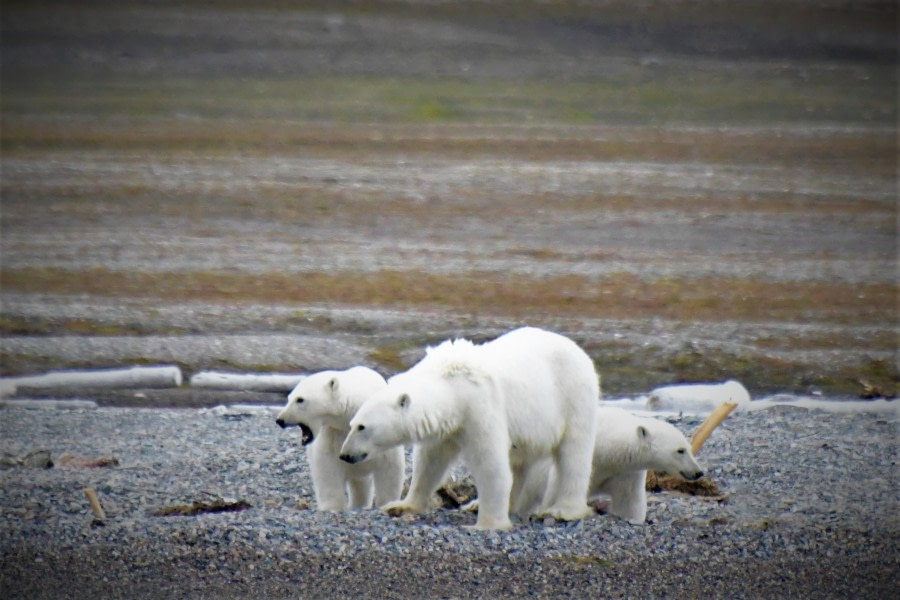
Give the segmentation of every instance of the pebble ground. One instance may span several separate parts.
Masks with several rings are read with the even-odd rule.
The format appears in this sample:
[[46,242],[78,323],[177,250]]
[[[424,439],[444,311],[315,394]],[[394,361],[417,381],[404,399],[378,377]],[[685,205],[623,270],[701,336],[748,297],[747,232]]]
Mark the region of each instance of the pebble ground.
[[[107,408],[88,410],[4,409],[0,421],[0,452],[14,458],[44,448],[57,460],[65,453],[87,458],[114,455],[120,464],[102,468],[6,468],[0,472],[0,589],[4,598],[295,598],[299,597],[460,598],[565,597],[718,598],[885,598],[898,596],[897,414],[836,414],[786,407],[730,416],[713,434],[698,456],[706,471],[727,497],[720,502],[669,493],[651,494],[647,524],[637,527],[600,514],[580,522],[518,521],[510,532],[471,532],[462,527],[475,521],[474,515],[444,508],[413,518],[393,519],[375,510],[346,513],[317,513],[304,453],[295,431],[280,431],[271,412],[258,408],[242,414],[232,411]],[[214,499],[245,500],[252,508],[239,512],[171,517],[153,516],[162,506]],[[108,517],[103,525],[96,524],[83,490],[94,487]],[[684,416],[675,424],[689,434],[700,420]]]

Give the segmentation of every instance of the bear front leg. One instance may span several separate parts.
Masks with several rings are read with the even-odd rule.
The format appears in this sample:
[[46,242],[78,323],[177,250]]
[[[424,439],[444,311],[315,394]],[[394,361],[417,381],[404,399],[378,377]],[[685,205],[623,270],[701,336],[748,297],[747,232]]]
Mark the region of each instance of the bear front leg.
[[493,440],[482,440],[481,445],[477,452],[469,453],[465,458],[475,483],[478,494],[478,517],[475,525],[466,528],[477,530],[504,530],[511,529],[513,525],[509,518],[510,498],[513,485],[513,477],[509,462],[509,449],[507,444]]
[[[316,500],[317,509],[321,511],[340,511],[347,508],[345,493],[345,467],[334,457],[325,452],[313,450],[309,456],[309,462]],[[314,444],[322,443],[317,440]]]
[[348,478],[346,485],[349,501],[349,509],[363,509],[368,508],[372,505],[373,495],[373,484],[371,476],[364,476],[360,477]]
[[432,444],[422,444],[415,447],[413,454],[413,472],[408,492],[402,500],[387,503],[382,508],[391,516],[401,516],[405,514],[415,514],[424,512],[428,509],[431,498],[445,478],[450,467],[455,461],[459,453],[459,447],[453,442],[445,441]]
[[401,497],[405,473],[405,456],[402,446],[386,452],[377,468],[373,474],[375,495],[374,500],[376,507],[382,507],[391,502],[396,501]]

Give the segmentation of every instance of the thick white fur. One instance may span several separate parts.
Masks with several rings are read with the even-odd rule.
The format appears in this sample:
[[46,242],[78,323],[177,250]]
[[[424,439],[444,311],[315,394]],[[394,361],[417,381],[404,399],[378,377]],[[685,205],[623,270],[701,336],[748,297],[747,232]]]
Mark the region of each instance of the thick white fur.
[[645,485],[647,469],[652,469],[687,479],[696,479],[702,476],[702,472],[691,452],[691,446],[685,437],[674,425],[651,417],[641,418],[619,408],[611,407],[601,407],[596,410],[597,434],[593,457],[593,468],[588,495],[591,499],[605,495],[610,497],[609,513],[635,524],[643,523],[646,517],[647,505]]
[[349,464],[339,459],[340,447],[350,428],[349,423],[354,414],[368,397],[386,388],[385,378],[367,367],[355,367],[344,371],[322,371],[304,379],[289,393],[286,405],[277,418],[287,425],[305,424],[315,433],[307,455],[312,476],[318,510],[331,511],[372,507],[373,500],[378,507],[400,498],[405,474],[405,460],[402,446],[385,450],[372,456],[371,460],[361,464]]
[[[589,513],[586,500],[596,421],[594,415],[600,389],[592,360],[572,341],[560,335],[534,328],[519,328],[481,346],[465,340],[449,341],[429,350],[425,358],[408,371],[390,378],[387,388],[366,401],[351,422],[351,431],[341,451],[350,460],[361,460],[371,453],[405,443],[415,443],[411,486],[404,500],[387,504],[392,513],[426,511],[430,498],[460,456],[472,474],[479,496],[478,529],[505,529],[513,526],[509,518],[511,497],[516,511],[540,507],[543,514],[566,520],[581,519]],[[560,475],[547,490],[545,469],[548,459]],[[540,494],[532,494],[530,482],[539,468]]]

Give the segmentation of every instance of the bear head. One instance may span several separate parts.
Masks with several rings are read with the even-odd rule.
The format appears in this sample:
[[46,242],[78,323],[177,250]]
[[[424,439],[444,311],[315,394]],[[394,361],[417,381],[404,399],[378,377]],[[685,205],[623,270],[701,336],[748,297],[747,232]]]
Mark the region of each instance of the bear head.
[[682,433],[672,424],[654,419],[648,419],[637,427],[636,434],[641,444],[650,457],[651,468],[675,476],[679,476],[688,480],[695,480],[703,477],[703,472],[692,453],[691,445]]
[[455,430],[459,412],[454,399],[454,385],[451,379],[427,373],[418,373],[410,371],[393,377],[385,388],[365,401],[350,421],[350,431],[343,445],[340,458],[351,463],[359,462],[375,452],[382,452],[393,447],[447,436]]
[[348,430],[349,421],[358,406],[362,404],[367,396],[375,393],[385,386],[385,380],[376,372],[364,367],[356,367],[345,371],[323,371],[309,376],[300,381],[288,395],[286,405],[276,418],[276,423],[282,427],[297,426],[301,428],[303,445],[312,442],[322,427],[330,427],[340,430]]
[[405,393],[398,394],[389,388],[364,402],[350,422],[350,431],[341,448],[340,459],[352,464],[363,461],[370,456],[410,441],[406,434],[409,408],[412,401],[409,395]]

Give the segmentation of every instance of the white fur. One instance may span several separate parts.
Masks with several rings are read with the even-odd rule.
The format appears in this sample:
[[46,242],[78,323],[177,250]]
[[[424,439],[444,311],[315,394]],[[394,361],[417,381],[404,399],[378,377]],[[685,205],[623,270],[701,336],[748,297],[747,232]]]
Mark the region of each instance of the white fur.
[[729,380],[723,383],[711,384],[682,384],[662,387],[654,389],[650,394],[647,400],[647,407],[652,410],[686,410],[711,411],[722,403],[729,402],[737,404],[739,409],[745,408],[751,401],[750,395],[746,388],[739,382],[735,380]]
[[[425,358],[408,371],[391,378],[386,389],[366,401],[351,422],[351,431],[341,451],[350,460],[361,460],[371,453],[404,443],[414,443],[413,473],[409,491],[402,501],[387,505],[392,512],[423,512],[450,467],[460,456],[471,472],[479,493],[478,529],[504,529],[512,526],[509,516],[511,497],[514,510],[529,511],[541,507],[543,513],[564,520],[580,519],[588,514],[586,498],[595,425],[594,413],[599,393],[598,379],[592,361],[574,342],[560,335],[533,328],[521,328],[480,346],[465,340],[448,341],[428,351]],[[548,459],[561,475],[547,491],[545,472]],[[531,480],[544,478],[539,494],[532,493]]]
[[366,399],[386,387],[386,382],[378,373],[365,367],[356,367],[345,371],[325,371],[314,374],[301,381],[289,394],[286,406],[276,418],[286,425],[305,424],[315,433],[307,457],[311,471],[318,509],[324,511],[367,508],[375,504],[380,506],[400,498],[404,478],[405,462],[402,445],[376,454],[368,462],[353,465],[339,460],[340,447],[350,428],[350,420]]
[[599,407],[597,411],[597,434],[593,457],[593,467],[589,490],[589,499],[608,494],[611,500],[609,513],[637,524],[645,522],[647,507],[645,484],[647,470],[652,469],[688,479],[697,479],[703,474],[691,451],[690,444],[682,433],[672,424],[650,417],[645,418],[637,417],[622,409],[613,407]]

